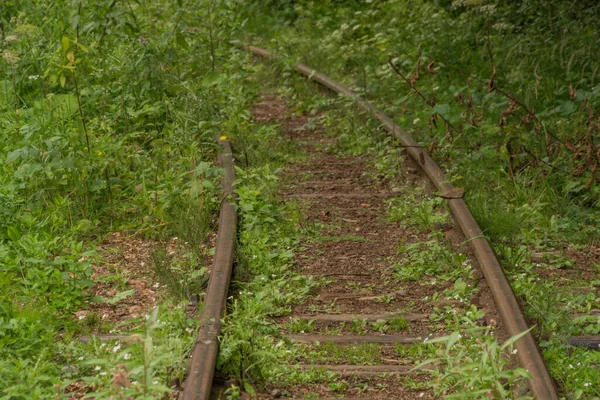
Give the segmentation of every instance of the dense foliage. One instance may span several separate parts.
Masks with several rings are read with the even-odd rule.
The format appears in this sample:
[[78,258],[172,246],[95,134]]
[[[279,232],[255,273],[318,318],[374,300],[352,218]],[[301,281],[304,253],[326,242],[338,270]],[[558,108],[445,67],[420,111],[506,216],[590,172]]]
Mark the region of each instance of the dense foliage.
[[189,350],[189,327],[179,305],[167,308],[154,318],[139,323],[140,332],[171,338],[162,342],[169,361],[152,358],[152,345],[130,350],[124,362],[123,354],[101,353],[97,343],[86,350],[73,337],[85,330],[85,321],[76,321],[71,312],[86,308],[90,298],[92,264],[102,262],[94,248],[111,231],[141,231],[159,238],[184,225],[205,232],[185,239],[194,253],[206,239],[208,224],[200,228],[192,224],[211,220],[217,204],[215,189],[219,172],[214,166],[215,136],[226,134],[236,124],[230,118],[245,118],[243,110],[248,97],[243,86],[242,57],[222,45],[240,26],[227,3],[200,1],[59,0],[50,2],[33,0],[0,2],[0,338],[0,398],[45,398],[55,396],[71,382],[84,379],[83,391],[105,387],[108,393],[119,394],[106,371],[113,365],[125,363],[132,372],[145,377],[119,395],[142,395],[154,398],[153,391],[162,392],[169,376],[180,372],[167,370],[165,365],[183,362],[184,353]]
[[[597,333],[599,328],[596,316],[573,319],[570,315],[596,309],[599,303],[593,277],[600,265],[597,255],[600,214],[600,113],[599,56],[595,49],[600,43],[600,5],[593,1],[426,0],[348,1],[279,1],[255,1],[245,7],[247,40],[282,54],[291,61],[299,61],[340,80],[376,104],[419,141],[448,172],[449,179],[466,190],[466,199],[486,235],[490,237],[527,315],[536,325],[534,330],[563,393],[570,398],[590,398],[599,394],[592,382],[598,381],[596,353],[574,351],[564,344],[564,336]],[[571,368],[579,364],[587,368]]]
[[[314,283],[295,276],[289,296],[273,295],[290,283],[291,250],[295,243],[293,210],[277,210],[275,196],[277,175],[274,170],[289,153],[269,129],[263,131],[249,121],[249,107],[255,88],[249,79],[249,58],[231,44],[243,38],[319,69],[344,82],[381,107],[432,152],[457,186],[466,187],[468,202],[497,250],[541,342],[551,370],[568,398],[598,395],[597,355],[565,347],[561,338],[573,334],[599,334],[597,319],[567,320],[567,313],[587,312],[600,306],[591,281],[569,281],[569,285],[591,290],[581,295],[551,280],[540,284],[540,272],[578,267],[565,250],[584,252],[597,245],[600,191],[600,54],[600,5],[594,0],[386,0],[176,0],[32,0],[0,2],[0,330],[0,398],[44,398],[65,396],[83,382],[82,392],[95,391],[97,397],[126,396],[157,398],[183,373],[196,322],[185,317],[185,304],[167,304],[161,311],[133,324],[146,340],[127,349],[78,344],[75,336],[86,332],[85,321],[77,321],[72,313],[89,306],[92,266],[102,262],[95,249],[107,233],[120,231],[141,232],[148,236],[185,235],[192,255],[206,242],[218,201],[215,188],[219,173],[214,164],[215,135],[232,135],[245,155],[246,169],[240,172],[241,245],[247,249],[237,262],[246,268],[242,293],[232,307],[233,315],[244,315],[255,325],[226,324],[219,367],[242,380],[259,381],[274,354],[261,353],[269,341],[258,334],[270,333],[266,315],[285,308]],[[125,387],[112,384],[122,367],[138,382]],[[252,296],[260,290],[273,296],[266,302]],[[249,343],[243,335],[256,335],[258,341]],[[198,268],[194,277],[201,278],[207,268]],[[533,254],[546,254],[542,261],[534,261]],[[586,369],[571,368],[580,361]]]

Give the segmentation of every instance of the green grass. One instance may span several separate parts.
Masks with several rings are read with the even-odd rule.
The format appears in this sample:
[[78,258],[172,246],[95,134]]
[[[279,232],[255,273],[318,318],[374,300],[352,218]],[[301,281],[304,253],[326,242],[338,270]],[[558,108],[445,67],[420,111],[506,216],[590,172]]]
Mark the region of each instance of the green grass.
[[[218,148],[213,137],[228,133],[245,123],[254,88],[246,79],[243,52],[230,52],[228,42],[238,21],[225,4],[201,0],[185,0],[176,6],[171,1],[155,0],[143,3],[106,1],[3,2],[0,6],[0,280],[0,398],[67,398],[71,381],[92,389],[98,397],[156,398],[171,390],[172,380],[181,378],[186,368],[184,361],[192,345],[197,321],[186,316],[186,305],[191,294],[202,294],[207,269],[208,235],[215,227],[221,169],[215,163]],[[97,246],[112,232],[123,232],[123,240],[135,235],[151,239],[180,238],[177,254],[154,253],[154,276],[140,277],[157,279],[167,290],[157,292],[159,313],[148,320],[134,316],[120,324],[105,322],[97,312],[88,312],[85,319],[75,321],[72,313],[88,309],[92,301],[109,301],[117,309],[124,307],[118,299],[135,294],[126,274],[107,265],[107,275],[93,276],[91,267],[110,264]],[[108,351],[97,343],[79,344],[77,334],[114,331],[140,333],[147,345],[121,343],[119,351]],[[111,284],[118,294],[110,299],[94,299],[89,289],[96,283]],[[132,384],[126,388],[113,384],[113,377],[118,371]],[[218,38],[206,33],[218,23],[221,30]]]

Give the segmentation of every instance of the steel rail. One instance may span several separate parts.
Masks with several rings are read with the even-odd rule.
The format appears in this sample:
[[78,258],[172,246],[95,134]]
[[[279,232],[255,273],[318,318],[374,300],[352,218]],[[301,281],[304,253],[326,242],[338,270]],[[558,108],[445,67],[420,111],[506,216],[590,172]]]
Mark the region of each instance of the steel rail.
[[[503,322],[509,335],[515,336],[529,329],[513,291],[490,245],[462,197],[448,200],[451,211],[472,249],[489,286]],[[301,74],[333,91],[353,99],[359,107],[373,114],[382,124],[385,129],[398,139],[440,192],[447,192],[455,187],[447,180],[444,173],[424,148],[417,143],[409,134],[398,126],[392,119],[348,88],[325,75],[303,64],[296,64],[296,70]],[[521,365],[531,376],[528,382],[532,395],[539,400],[559,400],[557,391],[540,351],[531,333],[527,333],[516,341],[514,345]],[[244,46],[246,50],[256,55],[274,59],[278,58],[269,51],[255,46]]]
[[218,336],[221,326],[220,320],[224,316],[228,289],[232,272],[234,247],[236,235],[237,215],[233,203],[235,198],[234,187],[235,173],[231,148],[228,140],[218,140],[224,150],[219,157],[221,166],[226,170],[221,180],[223,192],[220,210],[218,231],[213,264],[204,301],[204,307],[201,317],[201,325],[192,355],[190,372],[184,386],[183,400],[208,400],[210,397],[219,347]]

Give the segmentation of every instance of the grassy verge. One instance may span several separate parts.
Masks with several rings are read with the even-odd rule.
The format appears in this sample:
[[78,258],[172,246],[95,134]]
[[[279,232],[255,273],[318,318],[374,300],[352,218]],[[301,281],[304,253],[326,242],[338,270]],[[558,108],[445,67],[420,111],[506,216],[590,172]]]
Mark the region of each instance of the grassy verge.
[[[0,6],[0,219],[0,396],[8,398],[64,398],[75,395],[99,398],[158,398],[172,391],[184,373],[197,322],[186,305],[191,294],[201,294],[210,263],[211,233],[215,228],[220,169],[214,163],[217,147],[213,137],[228,133],[244,121],[250,92],[245,78],[244,56],[225,45],[239,24],[228,5],[209,1],[61,1],[3,2]],[[78,337],[99,334],[127,334],[126,338],[102,342],[93,338],[85,345]],[[127,270],[137,252],[133,245],[149,246],[150,257]],[[131,308],[127,306],[143,292],[153,299]],[[105,318],[102,307],[119,318]]]

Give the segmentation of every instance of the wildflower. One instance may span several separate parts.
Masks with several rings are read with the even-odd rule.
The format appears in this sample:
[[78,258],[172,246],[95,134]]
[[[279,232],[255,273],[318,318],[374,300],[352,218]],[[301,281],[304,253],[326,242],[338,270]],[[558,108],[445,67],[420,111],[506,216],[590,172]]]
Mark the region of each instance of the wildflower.
[[78,318],[79,320],[83,320],[85,317],[85,315],[79,315]]
[[420,118],[417,118],[413,120],[413,124],[415,125],[419,123],[420,122]]
[[516,349],[515,348],[512,352],[512,354],[517,354],[518,350]]
[[108,375],[107,374],[107,372],[105,371],[102,372],[98,374],[102,376]]
[[77,359],[80,361],[81,361],[85,358],[82,356]]
[[29,81],[30,80],[33,80],[34,81],[39,79],[41,77],[38,75],[32,75],[28,76]]
[[19,55],[16,51],[10,50],[4,50],[2,54],[2,56],[7,63],[11,66],[13,67],[17,65],[19,63],[20,59]]
[[584,383],[584,387],[587,387],[591,385],[589,382],[585,382],[587,383]]
[[153,381],[153,383],[152,381],[153,385],[158,385],[159,383],[159,381]]
[[113,353],[117,353],[120,349],[121,347],[120,343],[117,343],[113,349],[112,348]]
[[10,35],[8,36],[4,39],[7,44],[9,44],[13,43],[18,42],[18,36],[14,35]]
[[97,371],[101,370],[101,366],[96,366],[95,369],[95,371]]
[[129,353],[125,353],[123,357],[125,360],[129,360],[131,358],[131,354]]
[[154,289],[159,288],[160,284],[159,283],[155,283],[153,286]]

